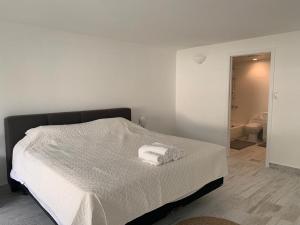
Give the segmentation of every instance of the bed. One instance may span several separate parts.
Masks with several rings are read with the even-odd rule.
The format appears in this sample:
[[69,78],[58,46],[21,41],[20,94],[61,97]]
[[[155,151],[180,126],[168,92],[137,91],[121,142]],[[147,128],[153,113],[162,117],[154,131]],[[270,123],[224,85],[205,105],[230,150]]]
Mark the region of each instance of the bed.
[[[224,147],[208,143],[156,133],[145,129],[131,122],[131,110],[127,108],[110,109],[75,112],[12,116],[5,119],[5,132],[8,176],[8,181],[12,191],[27,190],[56,224],[63,225],[118,225],[151,224],[165,215],[175,207],[186,204],[210,192],[223,184],[223,178],[227,173],[226,151]],[[149,144],[155,141],[175,145],[180,148],[184,148],[187,154],[183,159],[158,167],[149,166],[137,158],[137,148],[143,144]]]

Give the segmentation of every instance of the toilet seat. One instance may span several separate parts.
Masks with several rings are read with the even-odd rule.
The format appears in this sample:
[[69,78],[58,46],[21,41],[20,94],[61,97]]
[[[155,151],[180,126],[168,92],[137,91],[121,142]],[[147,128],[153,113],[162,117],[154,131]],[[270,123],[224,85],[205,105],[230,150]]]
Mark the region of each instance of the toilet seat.
[[262,128],[262,124],[254,122],[252,122],[247,124],[246,123],[246,127],[251,128]]
[[245,125],[246,132],[250,134],[251,132],[251,134],[255,134],[259,132],[263,127],[262,124],[254,122],[250,123],[249,123]]

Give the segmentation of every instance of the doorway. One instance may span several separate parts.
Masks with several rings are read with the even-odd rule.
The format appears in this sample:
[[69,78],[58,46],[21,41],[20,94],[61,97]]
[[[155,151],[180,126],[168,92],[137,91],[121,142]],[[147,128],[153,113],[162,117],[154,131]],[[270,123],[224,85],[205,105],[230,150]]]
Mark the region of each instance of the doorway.
[[267,151],[268,141],[269,102],[269,98],[271,83],[271,52],[263,52],[261,53],[251,54],[235,56],[231,57],[231,75],[229,116],[230,154],[237,154],[242,156],[249,157],[249,160],[254,160],[265,164]]

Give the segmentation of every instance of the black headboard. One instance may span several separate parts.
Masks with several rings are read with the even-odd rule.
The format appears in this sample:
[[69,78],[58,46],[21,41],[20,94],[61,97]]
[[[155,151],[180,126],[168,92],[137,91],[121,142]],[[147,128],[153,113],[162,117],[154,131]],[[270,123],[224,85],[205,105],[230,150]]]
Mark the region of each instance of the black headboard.
[[4,119],[5,133],[6,154],[7,168],[7,179],[12,191],[16,191],[20,189],[21,185],[17,182],[11,179],[9,174],[12,168],[12,159],[13,149],[16,143],[24,137],[25,133],[28,129],[44,125],[55,125],[72,124],[92,121],[97,119],[106,118],[122,117],[131,120],[131,108],[115,108],[113,109],[92,110],[88,111],[67,112],[57,113],[38,114],[30,115],[26,115],[10,116]]

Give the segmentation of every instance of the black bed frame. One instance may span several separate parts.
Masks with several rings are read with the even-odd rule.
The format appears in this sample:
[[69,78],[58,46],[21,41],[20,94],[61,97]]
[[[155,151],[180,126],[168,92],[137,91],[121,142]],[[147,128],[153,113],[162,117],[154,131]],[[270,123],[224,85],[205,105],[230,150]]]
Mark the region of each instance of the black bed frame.
[[[92,121],[97,119],[121,117],[131,120],[131,108],[114,108],[112,109],[107,109],[83,111],[71,112],[56,113],[38,114],[28,115],[10,116],[4,119],[6,152],[7,172],[7,177],[8,183],[12,192],[23,190],[25,193],[29,193],[25,186],[10,178],[10,172],[12,168],[12,161],[13,149],[16,143],[24,137],[27,130],[36,127],[46,125],[53,125],[72,124]],[[143,215],[128,223],[125,225],[150,225],[157,221],[169,213],[173,209],[176,207],[185,205],[193,201],[222,186],[223,182],[223,177],[222,177],[205,185],[193,194],[181,200],[167,204],[161,207]],[[43,209],[52,220],[56,223],[52,217]]]

